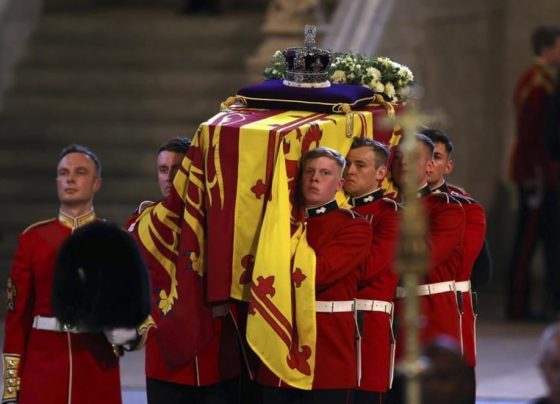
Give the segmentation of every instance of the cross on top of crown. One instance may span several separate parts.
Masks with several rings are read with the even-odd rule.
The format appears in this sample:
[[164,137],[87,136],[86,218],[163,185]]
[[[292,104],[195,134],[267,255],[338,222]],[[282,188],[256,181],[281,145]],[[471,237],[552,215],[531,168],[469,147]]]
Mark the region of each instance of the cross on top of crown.
[[315,46],[316,40],[316,35],[317,27],[314,25],[305,25],[304,32],[304,46],[307,48],[311,48]]

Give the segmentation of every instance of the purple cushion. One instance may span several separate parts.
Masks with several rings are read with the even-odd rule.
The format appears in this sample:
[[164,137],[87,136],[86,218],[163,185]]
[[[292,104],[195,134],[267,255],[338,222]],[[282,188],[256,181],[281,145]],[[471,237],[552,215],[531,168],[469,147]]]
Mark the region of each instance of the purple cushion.
[[375,94],[371,89],[357,85],[341,84],[333,84],[329,87],[323,88],[306,88],[292,87],[283,85],[282,80],[266,80],[261,83],[244,87],[238,91],[237,95],[245,98],[248,107],[253,108],[292,110],[302,110],[318,112],[335,113],[342,113],[341,104],[349,104],[352,109],[362,107],[373,101]]

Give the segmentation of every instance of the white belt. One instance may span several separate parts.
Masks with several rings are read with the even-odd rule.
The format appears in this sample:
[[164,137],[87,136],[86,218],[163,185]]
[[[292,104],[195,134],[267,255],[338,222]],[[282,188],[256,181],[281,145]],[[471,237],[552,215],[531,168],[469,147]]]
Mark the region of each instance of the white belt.
[[316,312],[328,313],[345,312],[353,312],[355,307],[353,299],[348,301],[316,301]]
[[[442,282],[420,285],[417,286],[417,296],[424,296],[438,294],[448,292],[455,292],[455,281],[446,281]],[[397,287],[396,298],[402,298],[406,297],[406,289],[402,287]]]
[[471,284],[470,280],[465,281],[455,282],[455,288],[457,292],[469,292],[471,289]]
[[215,306],[212,307],[212,311],[213,317],[225,317],[229,312],[229,304],[223,304]]
[[41,330],[60,332],[66,332],[75,333],[86,332],[83,330],[81,330],[76,327],[71,327],[67,325],[62,324],[57,318],[53,317],[47,317],[36,315],[33,320],[32,327],[36,329]]
[[372,312],[370,311],[384,312],[390,315],[392,312],[393,305],[391,302],[376,300],[356,299],[356,310],[361,311],[365,311]]

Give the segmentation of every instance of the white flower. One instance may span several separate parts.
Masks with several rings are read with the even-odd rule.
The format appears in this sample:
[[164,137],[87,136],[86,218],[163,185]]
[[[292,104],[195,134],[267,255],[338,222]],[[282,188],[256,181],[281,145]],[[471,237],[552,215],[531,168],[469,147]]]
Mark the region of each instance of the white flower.
[[392,62],[389,58],[385,57],[378,57],[377,60],[380,64],[386,67],[390,66],[392,63]]
[[381,78],[381,73],[377,68],[373,67],[368,67],[366,70],[367,75],[371,77],[373,81],[379,81]]
[[375,85],[374,90],[375,92],[382,93],[384,92],[385,87],[382,82],[377,82]]
[[398,73],[400,77],[404,78],[404,80],[408,82],[413,81],[413,74],[411,70],[407,67],[403,65],[400,65],[399,67],[399,71]]
[[350,82],[355,78],[355,77],[354,73],[350,73],[346,75],[347,81]]
[[337,84],[344,83],[346,79],[346,75],[344,71],[340,70],[336,70],[330,77],[330,78],[332,82]]
[[392,98],[395,96],[396,92],[393,84],[389,82],[390,83],[385,84],[385,88],[384,91],[386,95]]
[[275,58],[277,58],[284,55],[282,53],[280,50],[276,50],[276,51],[273,56]]

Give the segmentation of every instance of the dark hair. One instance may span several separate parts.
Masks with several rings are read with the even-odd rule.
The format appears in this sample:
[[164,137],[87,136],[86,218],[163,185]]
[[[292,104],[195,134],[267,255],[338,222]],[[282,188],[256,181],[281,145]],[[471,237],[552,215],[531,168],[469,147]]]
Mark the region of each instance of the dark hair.
[[350,149],[357,149],[355,148],[367,147],[371,149],[374,153],[375,167],[378,168],[381,166],[386,165],[390,154],[388,147],[382,143],[373,139],[367,138],[354,137]]
[[428,137],[434,144],[439,143],[443,144],[448,154],[451,154],[453,150],[453,144],[447,134],[441,130],[433,128],[426,128],[422,130],[421,129],[420,133]]
[[310,150],[302,157],[301,162],[301,168],[303,168],[308,161],[316,159],[322,157],[326,157],[336,162],[337,165],[343,170],[345,166],[346,162],[345,158],[337,151],[333,149],[326,147],[320,146]]
[[181,137],[176,137],[167,141],[159,147],[157,154],[161,153],[162,151],[166,151],[184,154],[187,152],[191,144],[191,140],[187,138]]
[[435,146],[432,140],[427,136],[421,133],[417,133],[415,136],[416,140],[424,144],[429,150],[431,155],[433,155],[435,148]]
[[560,36],[560,29],[557,27],[553,27],[539,26],[533,31],[531,39],[532,48],[535,55],[540,55],[544,49],[548,48],[553,46],[556,40],[556,38]]
[[101,162],[95,153],[93,152],[87,147],[80,144],[71,144],[64,147],[60,153],[58,161],[62,160],[65,156],[71,153],[81,153],[86,155],[94,162],[96,169],[98,178],[101,178],[102,170]]

